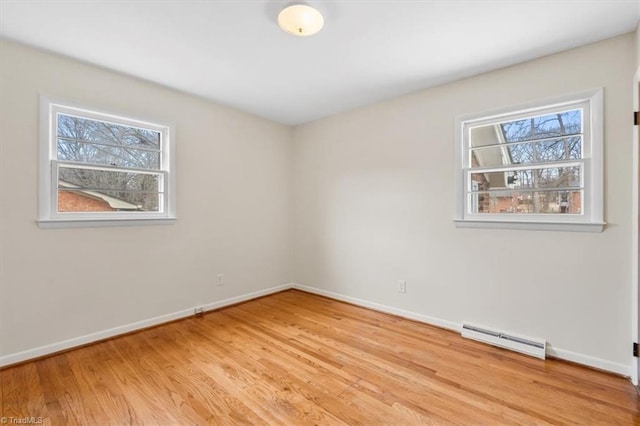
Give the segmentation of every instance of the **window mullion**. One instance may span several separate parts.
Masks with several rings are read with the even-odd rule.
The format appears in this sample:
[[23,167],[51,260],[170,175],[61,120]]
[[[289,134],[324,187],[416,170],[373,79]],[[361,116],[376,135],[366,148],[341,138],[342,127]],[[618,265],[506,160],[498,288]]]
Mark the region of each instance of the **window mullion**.
[[126,150],[131,149],[131,150],[152,152],[159,153],[161,152],[161,149],[131,146],[123,144],[118,145],[118,144],[111,143],[99,141],[89,141],[75,138],[71,138],[63,136],[58,135],[56,138],[59,140],[63,140],[71,142],[89,145],[107,146]]
[[581,191],[585,189],[585,188],[581,186],[579,187],[556,187],[558,188],[551,187],[529,188],[503,188],[484,190],[480,190],[476,191],[472,190],[468,191],[469,194],[494,194],[517,193],[544,192],[554,192],[577,191]]
[[52,160],[62,166],[73,168],[93,170],[115,171],[120,172],[128,172],[142,174],[146,174],[157,175],[163,171],[159,169],[151,169],[135,168],[112,166],[100,164],[79,162],[72,161],[66,160]]
[[479,173],[487,173],[502,172],[526,170],[548,169],[552,168],[575,167],[582,167],[585,162],[584,160],[562,160],[560,161],[554,161],[533,163],[517,164],[510,164],[499,166],[467,168],[463,170],[466,172]]

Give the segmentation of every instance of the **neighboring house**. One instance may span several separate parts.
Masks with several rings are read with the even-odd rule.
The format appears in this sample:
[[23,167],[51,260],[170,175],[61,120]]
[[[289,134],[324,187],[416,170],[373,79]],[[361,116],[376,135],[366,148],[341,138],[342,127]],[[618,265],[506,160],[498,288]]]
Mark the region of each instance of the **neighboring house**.
[[93,212],[116,211],[137,211],[142,210],[141,206],[135,205],[121,199],[107,195],[98,191],[84,190],[79,186],[63,181],[59,181],[59,188],[66,188],[58,190],[58,212]]

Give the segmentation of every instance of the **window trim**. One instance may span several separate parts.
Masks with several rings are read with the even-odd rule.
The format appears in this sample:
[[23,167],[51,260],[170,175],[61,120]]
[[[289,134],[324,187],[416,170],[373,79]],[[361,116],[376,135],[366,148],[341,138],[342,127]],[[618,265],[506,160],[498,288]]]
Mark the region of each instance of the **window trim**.
[[[63,228],[173,224],[176,219],[175,209],[176,199],[175,152],[175,132],[173,124],[162,124],[130,115],[125,116],[121,113],[115,113],[99,108],[66,100],[40,95],[39,140],[39,197],[37,222],[40,228]],[[57,202],[58,193],[55,175],[58,167],[66,163],[57,160],[56,113],[65,113],[99,121],[107,121],[126,126],[140,127],[160,132],[162,136],[160,168],[154,172],[163,176],[164,193],[163,210],[158,212],[71,212],[59,213]],[[153,172],[152,169],[144,172]]]
[[[604,160],[603,139],[603,88],[591,90],[539,100],[504,108],[478,113],[460,115],[455,118],[455,190],[454,225],[459,228],[491,228],[590,232],[602,232],[605,225],[603,214],[604,210],[603,173]],[[590,136],[588,142],[586,135],[583,139],[583,160],[584,200],[585,212],[581,215],[530,214],[524,215],[472,214],[466,213],[467,195],[466,172],[469,166],[464,162],[468,159],[465,129],[470,125],[476,126],[493,123],[504,118],[513,119],[529,116],[538,112],[545,113],[554,109],[560,109],[585,103],[591,119],[583,122],[585,136],[588,132]]]

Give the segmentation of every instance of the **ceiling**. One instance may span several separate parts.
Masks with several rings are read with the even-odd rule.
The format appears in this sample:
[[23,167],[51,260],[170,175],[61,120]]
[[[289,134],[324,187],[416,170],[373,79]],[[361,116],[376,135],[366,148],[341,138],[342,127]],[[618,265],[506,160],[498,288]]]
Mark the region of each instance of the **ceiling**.
[[277,13],[292,1],[242,0],[158,1],[148,0],[20,1],[0,0],[0,37],[18,41],[181,90],[285,124],[296,125],[381,100],[572,48],[634,30],[640,16],[640,0],[433,0],[429,1],[375,0],[306,1],[324,13],[325,26],[318,35],[297,38],[284,32],[277,25]]

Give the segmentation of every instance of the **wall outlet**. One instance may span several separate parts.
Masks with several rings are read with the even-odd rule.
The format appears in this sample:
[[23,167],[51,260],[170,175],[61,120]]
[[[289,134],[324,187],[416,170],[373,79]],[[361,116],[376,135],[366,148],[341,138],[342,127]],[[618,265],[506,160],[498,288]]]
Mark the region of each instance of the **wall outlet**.
[[221,286],[224,285],[224,274],[217,274],[217,286]]
[[398,292],[401,293],[406,293],[406,281],[404,280],[398,280]]
[[196,307],[194,310],[194,315],[197,316],[203,315],[204,311],[204,308],[202,307]]

